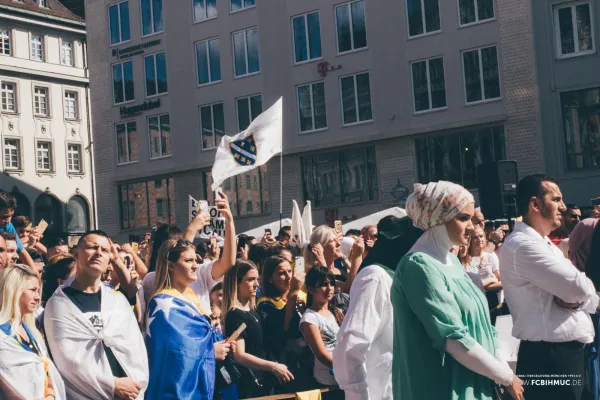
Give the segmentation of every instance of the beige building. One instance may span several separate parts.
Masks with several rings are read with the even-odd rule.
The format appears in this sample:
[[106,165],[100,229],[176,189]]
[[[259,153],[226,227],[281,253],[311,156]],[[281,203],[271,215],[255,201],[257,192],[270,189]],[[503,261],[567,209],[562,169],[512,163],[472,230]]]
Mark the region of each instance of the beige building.
[[[85,13],[96,17],[87,21],[95,143],[100,227],[115,235],[139,234],[168,219],[183,227],[187,222],[188,195],[212,200],[210,172],[219,138],[242,131],[254,117],[284,96],[283,214],[291,215],[291,200],[312,200],[315,223],[356,218],[402,202],[414,182],[447,179],[477,189],[476,164],[497,159],[517,159],[521,175],[544,169],[539,123],[530,4],[516,0],[439,1],[409,0],[386,2],[367,0],[185,0],[170,2],[163,0],[87,0]],[[230,179],[223,186],[231,201],[239,232],[279,218],[279,159],[249,174]]]
[[89,85],[86,52],[85,21],[56,0],[0,0],[0,132],[2,155],[0,189],[14,194],[18,202],[17,214],[26,215],[36,223],[43,219],[49,223],[48,233],[75,234],[80,233],[95,225],[95,211],[91,130],[89,115]]

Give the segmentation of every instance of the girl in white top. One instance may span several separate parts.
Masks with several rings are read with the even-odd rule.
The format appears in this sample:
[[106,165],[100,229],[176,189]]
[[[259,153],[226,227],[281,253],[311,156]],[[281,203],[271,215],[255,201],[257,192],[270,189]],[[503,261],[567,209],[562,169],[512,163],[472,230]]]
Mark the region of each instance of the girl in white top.
[[308,307],[300,322],[300,329],[312,351],[315,357],[314,372],[314,377],[320,384],[330,386],[337,385],[333,373],[333,358],[332,353],[337,343],[337,335],[343,316],[340,310],[329,304],[335,292],[335,279],[333,274],[327,267],[314,267],[306,274],[305,283],[308,293]]
[[461,259],[467,271],[478,274],[485,290],[495,290],[502,289],[502,285],[500,281],[499,260],[496,254],[483,251],[487,243],[485,233],[481,227],[476,226],[471,235],[471,240],[467,255]]

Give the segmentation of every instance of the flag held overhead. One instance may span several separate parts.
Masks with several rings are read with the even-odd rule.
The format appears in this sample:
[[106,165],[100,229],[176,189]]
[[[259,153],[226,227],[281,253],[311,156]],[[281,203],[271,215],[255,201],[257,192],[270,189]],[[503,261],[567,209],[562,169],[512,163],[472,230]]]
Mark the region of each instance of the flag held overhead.
[[212,190],[216,190],[227,178],[247,172],[268,162],[273,156],[281,153],[282,149],[282,97],[267,110],[254,119],[246,130],[232,137],[224,136],[216,151],[212,172],[213,183]]

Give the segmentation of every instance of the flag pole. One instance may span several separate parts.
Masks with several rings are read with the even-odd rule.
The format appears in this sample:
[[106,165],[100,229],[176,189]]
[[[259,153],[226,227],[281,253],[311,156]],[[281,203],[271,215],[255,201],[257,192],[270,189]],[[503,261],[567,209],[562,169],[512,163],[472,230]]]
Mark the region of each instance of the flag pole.
[[280,208],[280,214],[279,212],[280,220],[280,230],[282,229],[282,225],[283,205],[283,151],[281,151],[280,156]]

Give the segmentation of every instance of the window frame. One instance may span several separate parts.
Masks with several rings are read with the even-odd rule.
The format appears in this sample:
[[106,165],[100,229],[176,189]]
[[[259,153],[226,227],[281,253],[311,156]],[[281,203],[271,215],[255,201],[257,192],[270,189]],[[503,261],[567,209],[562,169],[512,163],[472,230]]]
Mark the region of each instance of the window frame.
[[[172,137],[170,128],[171,126],[170,112],[163,113],[147,116],[146,120],[146,124],[148,139],[149,149],[148,147],[149,153],[149,160],[152,161],[172,157],[173,153],[172,148]],[[160,151],[161,155],[154,157],[152,155],[152,142],[150,134],[150,119],[157,118],[159,130],[161,141]],[[163,134],[161,122],[161,117],[169,115],[169,134],[171,137],[171,154],[162,154],[162,146]]]
[[[169,221],[176,221],[176,206],[175,175],[161,175],[156,177],[139,179],[131,181],[117,183],[117,197],[119,205],[119,225],[121,230],[126,231],[134,231],[136,230],[150,228],[152,224],[150,212],[150,204],[157,199],[163,199],[163,204],[167,203],[163,210],[167,213],[166,217],[155,216],[158,218],[165,218]],[[146,206],[140,213],[149,225],[142,226],[132,226],[131,222],[136,219],[135,201],[129,197],[129,193],[132,189],[128,188],[139,184],[143,184],[143,190],[145,198]],[[165,188],[166,193],[166,197],[151,197],[149,191],[149,186],[159,179],[167,182],[161,187]],[[128,212],[124,213],[125,204]],[[124,190],[128,195],[123,197]],[[133,219],[130,211],[133,209]],[[171,192],[175,195],[171,198]]]
[[[361,51],[368,50],[369,49],[369,45],[367,27],[367,9],[366,4],[364,0],[354,0],[347,2],[338,4],[334,6],[333,14],[335,31],[335,38],[337,55],[343,55]],[[354,41],[354,37],[352,19],[352,12],[351,5],[359,2],[363,3],[365,19],[364,18],[365,32],[366,42],[367,42],[366,46],[359,48],[355,48]],[[338,37],[338,25],[337,21],[336,10],[342,7],[348,7],[350,28],[351,39],[352,49],[346,51],[340,52],[340,49]]]
[[[128,59],[116,63],[110,64],[111,81],[112,87],[113,106],[116,106],[130,103],[135,102],[135,80],[133,80],[134,87],[133,88],[133,97],[130,101],[126,99],[126,85],[125,80],[124,65],[127,63],[131,63],[131,67],[133,72],[133,59]],[[123,77],[122,91],[124,101],[117,103],[114,88],[115,77],[114,74],[114,66],[119,65],[121,69],[121,73]]]
[[[146,99],[150,99],[165,95],[168,95],[168,71],[166,51],[162,50],[152,54],[144,55],[143,59],[144,73],[143,72],[144,80],[144,91]],[[165,72],[167,80],[167,91],[165,92],[159,93],[157,58],[157,54],[164,54],[165,58]],[[156,79],[155,82],[156,94],[148,95],[147,91],[147,87],[146,68],[145,70],[146,63],[146,59],[150,57],[154,58],[153,59],[154,71]]]
[[160,31],[154,31],[154,13],[153,2],[152,0],[148,0],[150,5],[150,16],[152,23],[152,32],[150,33],[144,34],[143,8],[143,4],[144,0],[139,0],[140,7],[140,11],[139,13],[140,19],[141,37],[142,39],[157,35],[164,32],[165,30],[164,12],[164,8],[163,1],[161,0],[161,6],[163,14],[163,22],[162,20],[163,29]]
[[[202,151],[207,151],[216,150],[220,144],[216,142],[215,129],[215,119],[214,106],[219,104],[223,105],[223,121],[225,125],[225,107],[223,101],[219,101],[217,102],[211,103],[198,106],[198,113],[200,125],[200,139]],[[203,134],[203,130],[201,109],[206,107],[210,107],[211,113],[212,134],[213,138],[213,143],[214,143],[213,147],[204,147]]]
[[[292,57],[294,65],[301,65],[323,60],[322,36],[321,27],[321,19],[320,10],[314,10],[301,14],[295,15],[290,18],[291,27],[292,45]],[[308,21],[307,17],[312,14],[319,14],[319,39],[321,47],[321,56],[316,58],[307,58],[307,60],[301,61],[296,61],[296,42],[294,36],[294,27],[293,23],[296,18],[303,18],[305,25],[305,32],[307,40],[306,44],[306,48],[308,57],[310,57],[310,51],[309,34]]]
[[[587,0],[579,1],[561,3],[552,5],[552,17],[554,32],[554,39],[556,43],[555,48],[555,53],[558,60],[573,58],[596,54],[595,18],[593,5],[591,1]],[[590,24],[592,43],[592,49],[584,51],[575,51],[572,53],[566,54],[562,54],[561,31],[559,21],[559,10],[567,8],[571,9],[571,15],[573,27],[573,34],[575,49],[579,48],[577,26],[576,6],[586,4],[589,6],[590,18]]]
[[[64,118],[65,120],[74,121],[79,121],[80,119],[79,104],[79,92],[75,90],[70,89],[67,89],[63,90],[63,112]],[[74,99],[74,117],[71,117],[67,116],[67,114],[66,109],[67,109],[66,105],[67,95],[69,94],[73,94],[74,96],[73,101]]]
[[[461,57],[461,63],[463,83],[463,93],[465,102],[464,106],[470,106],[494,102],[501,101],[503,98],[502,81],[499,46],[497,44],[493,44],[461,51],[460,55]],[[485,89],[483,75],[483,63],[481,53],[483,49],[491,48],[492,47],[496,48],[499,89],[500,96],[488,99],[485,98]],[[480,79],[480,84],[482,99],[468,103],[467,96],[466,77],[465,72],[464,53],[477,51],[478,55]]]
[[[65,152],[66,150],[66,169],[68,175],[83,175],[84,173],[83,151],[83,147],[82,143],[78,142],[67,142]],[[78,163],[79,161],[79,170],[75,171],[76,170],[70,170],[69,165],[69,159],[70,155],[74,153],[70,148],[70,146],[77,146],[78,148],[77,153],[79,158]]]
[[[12,30],[8,28],[4,28],[0,29],[0,55],[3,56],[9,56],[9,57],[13,55],[12,34]],[[9,43],[8,44],[8,54],[4,53],[4,46],[5,42]],[[4,32],[6,32],[6,35],[4,35]]]
[[[127,128],[127,125],[132,122],[136,124],[136,128],[135,130],[136,134],[139,134],[136,120],[121,121],[123,122],[114,123],[113,128],[114,137],[115,143],[115,148],[116,166],[120,166],[132,164],[139,163],[139,158],[136,160],[131,160],[131,150],[129,144],[130,143],[129,136],[129,132]],[[117,129],[118,125],[124,125],[125,129],[126,137],[126,141],[127,159],[129,161],[123,162],[119,162],[118,138]]]
[[[196,79],[197,87],[202,87],[211,85],[221,83],[223,79],[223,74],[221,69],[220,44],[220,38],[217,36],[198,41],[194,43],[194,55],[196,67]],[[211,61],[209,41],[210,42],[216,40],[219,42],[219,62],[220,74],[221,76],[219,80],[211,81],[211,75],[212,70],[211,67]],[[203,44],[204,44],[206,48],[207,60],[208,73],[209,77],[209,81],[205,83],[200,83],[198,53],[197,46]]]
[[[33,102],[33,114],[34,118],[51,118],[51,100],[50,87],[43,85],[39,85],[35,83],[33,85],[33,94],[32,98]],[[36,108],[36,103],[42,104],[37,98],[42,96],[35,92],[40,89],[45,91],[44,99],[45,103],[46,113],[44,114],[38,112]]]
[[[108,27],[107,31],[109,48],[131,42],[131,23],[132,22],[128,21],[129,25],[129,34],[130,38],[127,40],[123,40],[123,32],[121,12],[120,5],[123,3],[128,3],[130,0],[124,0],[118,2],[107,5]],[[119,34],[120,42],[111,43],[110,14],[110,7],[117,7],[118,13],[119,30]],[[129,10],[129,17],[131,18],[131,10]],[[141,17],[141,11],[140,13],[140,19]],[[129,9],[129,4],[127,8]]]
[[[73,40],[63,39],[65,38],[61,38],[59,39],[60,45],[60,63],[61,65],[66,66],[75,67],[75,59],[74,55],[75,43]],[[65,44],[70,44],[70,49],[69,47],[70,55],[70,63],[65,63],[63,62],[63,58],[65,46]]]
[[[20,112],[19,101],[18,82],[14,81],[8,81],[2,80],[0,83],[0,110],[2,113],[17,114]],[[5,91],[2,87],[4,85],[12,85],[13,89],[13,110],[4,109],[2,105],[2,96]]]
[[202,1],[204,5],[204,8],[207,14],[208,14],[207,0],[191,0],[192,12],[191,11],[192,20],[192,24],[194,24],[212,20],[218,18],[218,9],[217,11],[217,15],[213,17],[207,17],[206,19],[202,19],[198,20],[195,17],[195,12],[194,14],[195,8],[195,2],[198,1]]
[[[245,6],[238,10],[233,10],[231,0],[228,0],[230,14],[233,14],[245,11],[251,9],[256,8],[256,0],[253,6]],[[244,5],[246,2],[246,0],[241,0]]]
[[408,0],[404,0],[406,20],[407,26],[408,40],[415,39],[438,34],[443,32],[442,23],[442,15],[440,7],[440,1],[438,0],[438,6],[439,20],[440,28],[435,31],[426,32],[426,21],[424,0],[419,0],[421,5],[422,19],[423,29],[423,33],[415,35],[410,35],[410,17],[408,11]]
[[[372,105],[373,95],[371,87],[371,80],[370,71],[363,71],[350,74],[339,76],[338,81],[338,88],[340,97],[341,115],[342,123],[342,127],[349,127],[373,122],[375,119],[375,115],[374,110]],[[371,111],[371,119],[362,121],[359,120],[358,87],[357,89],[356,79],[357,75],[368,74],[369,76],[369,88]],[[354,97],[356,109],[357,122],[345,123],[344,121],[342,83],[341,83],[343,78],[351,77],[352,76],[354,80]]]
[[[33,61],[40,62],[45,62],[45,57],[46,53],[45,48],[45,40],[44,35],[37,34],[33,33],[30,33],[30,50],[29,59]],[[33,58],[34,50],[34,38],[39,38],[40,40],[39,46],[40,48],[41,56],[39,59],[37,58]],[[37,42],[36,45],[37,47]],[[37,57],[37,53],[36,56]]]
[[[315,81],[296,85],[295,95],[296,99],[297,107],[297,116],[298,130],[300,134],[306,134],[324,131],[328,130],[327,109],[326,105],[327,97],[325,93],[324,100],[325,108],[326,126],[322,128],[315,128],[315,116],[313,84],[323,83],[324,91],[325,92],[325,80],[319,80]],[[300,109],[299,94],[298,92],[300,88],[306,86],[310,86],[310,93],[311,107],[313,128],[314,129],[302,131],[301,127],[301,122]]]
[[256,117],[252,118],[251,98],[256,97],[260,97],[261,103],[261,113],[264,112],[262,100],[262,93],[257,93],[235,98],[236,118],[237,124],[236,122],[236,127],[239,133],[247,129],[248,128],[240,129],[240,120],[239,115],[240,117],[239,110],[238,101],[243,99],[247,99],[248,108],[250,119],[248,127],[252,122],[258,115]]
[[37,0],[37,3],[39,7],[45,8],[49,8],[47,2],[47,0]]
[[[35,142],[36,168],[36,173],[46,174],[50,174],[55,173],[56,169],[55,164],[54,147],[54,143],[52,140],[40,139],[35,138]],[[49,145],[48,150],[49,165],[49,169],[40,168],[38,160],[39,145],[45,143]]]
[[[247,35],[248,31],[255,30],[257,31],[257,37],[259,32],[257,24],[256,26],[235,31],[231,33],[232,55],[233,71],[234,79],[237,79],[257,75],[261,73],[260,56],[260,38],[257,43],[257,48],[258,58],[259,62],[258,71],[253,72],[249,72],[248,44],[247,39]],[[236,69],[235,62],[236,56],[235,52],[234,35],[241,32],[245,33],[244,34],[244,41],[245,63],[245,69],[246,73],[241,75],[236,75]]]
[[[448,102],[446,86],[446,64],[444,61],[444,56],[435,56],[430,58],[415,60],[410,62],[409,66],[411,85],[411,93],[413,109],[413,115],[418,115],[447,110],[448,108]],[[412,68],[413,64],[420,63],[425,62],[426,66],[427,82],[429,102],[430,108],[424,110],[416,111],[416,103],[414,93],[414,78]],[[431,60],[436,60],[438,59],[442,59],[444,78],[444,83],[445,99],[446,105],[442,107],[433,108],[432,97],[431,84],[430,67],[429,65]]]
[[492,1],[492,9],[495,15],[491,18],[480,20],[478,10],[479,5],[477,0],[469,0],[474,2],[475,13],[476,21],[464,24],[461,23],[460,12],[460,0],[455,0],[457,1],[458,23],[459,28],[465,28],[473,26],[491,22],[496,21],[497,17],[496,4],[497,2],[494,0],[489,0]]
[[[3,170],[8,173],[13,172],[20,172],[24,171],[23,144],[22,146],[23,141],[21,137],[13,136],[3,136],[2,145],[2,162]],[[17,159],[18,167],[16,168],[11,167],[7,167],[6,163],[6,159],[7,141],[14,140],[17,142]]]

